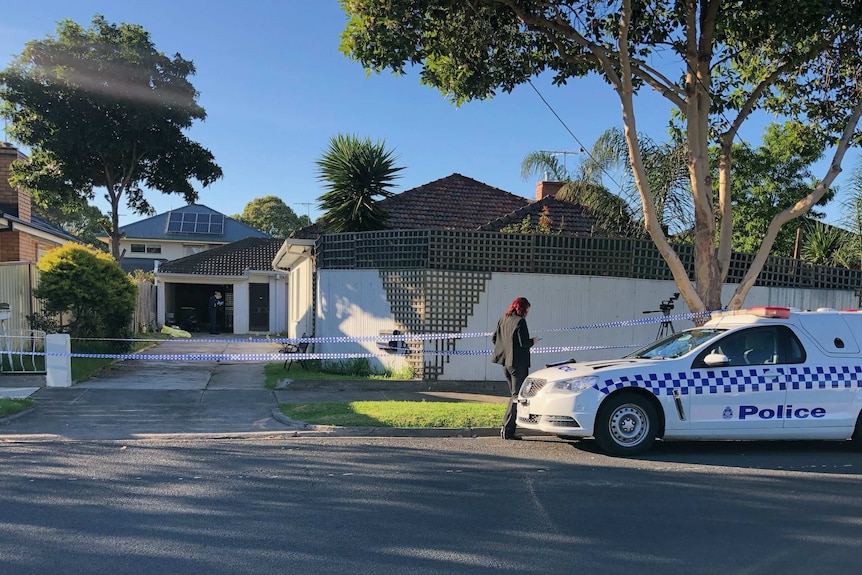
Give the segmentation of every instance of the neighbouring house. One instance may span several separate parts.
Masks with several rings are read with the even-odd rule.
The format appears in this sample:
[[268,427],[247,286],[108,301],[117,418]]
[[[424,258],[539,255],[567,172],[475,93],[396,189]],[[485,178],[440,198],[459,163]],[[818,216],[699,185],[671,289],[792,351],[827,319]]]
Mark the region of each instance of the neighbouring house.
[[272,263],[284,243],[283,239],[264,237],[247,237],[240,240],[158,265],[155,274],[157,290],[157,322],[162,325],[175,325],[190,331],[215,331],[210,329],[207,305],[210,296],[216,291],[222,292],[225,304],[218,310],[216,331],[238,334],[255,333],[279,333],[287,331],[288,274],[274,269]]
[[12,163],[17,160],[25,160],[26,156],[9,143],[0,142],[0,262],[38,261],[45,252],[55,247],[72,242],[81,242],[79,238],[48,222],[34,213],[31,208],[31,198],[29,193],[22,189],[13,187],[9,181]]
[[[529,322],[531,331],[545,336],[541,346],[534,351],[533,366],[574,358],[579,360],[616,358],[655,339],[662,330],[693,326],[692,318],[665,320],[659,306],[678,290],[667,266],[652,241],[643,238],[611,237],[596,228],[596,220],[587,208],[554,197],[562,184],[540,181],[534,202],[455,174],[379,202],[389,211],[390,229],[357,233],[326,233],[324,221],[298,231],[280,250],[272,265],[290,275],[291,292],[301,290],[309,294],[315,351],[333,357],[367,354],[374,365],[398,371],[408,367],[415,376],[431,382],[438,379],[503,381],[501,369],[489,362],[490,332],[513,298],[523,295],[533,302]],[[775,305],[811,309],[820,307],[857,308],[862,290],[862,271],[815,266],[789,258],[770,258],[747,299],[748,305]],[[734,254],[723,298],[726,302],[750,263],[752,254]],[[525,228],[535,230],[540,218],[551,219],[550,233],[513,233],[500,231]],[[677,246],[680,257],[690,270],[694,268],[690,246]],[[430,336],[421,340],[389,339],[395,333]],[[679,301],[673,314],[686,314],[685,305]]]
[[[202,204],[194,204],[184,206],[120,227],[121,238],[120,243],[121,265],[123,269],[129,272],[136,270],[152,271],[155,265],[185,257],[247,238],[271,238],[272,236],[236,220]],[[106,235],[103,239],[108,244],[110,240]]]
[[52,224],[33,213],[30,194],[24,190],[12,186],[9,181],[12,163],[18,160],[25,160],[26,156],[11,144],[0,142],[0,303],[10,304],[11,308],[3,327],[9,330],[21,330],[29,328],[26,317],[38,309],[38,303],[32,295],[32,290],[39,278],[34,265],[48,250],[69,243],[81,243],[79,238]]

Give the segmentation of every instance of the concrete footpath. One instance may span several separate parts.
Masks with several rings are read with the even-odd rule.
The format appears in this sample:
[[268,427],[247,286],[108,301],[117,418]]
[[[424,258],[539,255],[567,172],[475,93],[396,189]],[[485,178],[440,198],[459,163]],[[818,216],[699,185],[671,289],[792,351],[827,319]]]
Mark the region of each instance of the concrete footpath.
[[[339,428],[306,425],[283,416],[278,410],[278,404],[334,401],[381,400],[507,402],[503,382],[434,382],[367,380],[339,380],[311,381],[302,379],[303,369],[295,364],[289,373],[290,378],[279,383],[279,389],[271,390],[264,388],[263,362],[142,362],[124,359],[90,379],[67,388],[45,388],[43,375],[0,375],[0,397],[30,397],[37,404],[34,409],[0,420],[0,442],[44,440],[122,440],[177,436],[213,438],[264,435],[456,436],[497,435],[500,428],[437,430],[378,428]],[[170,346],[166,348],[147,353],[174,353]]]

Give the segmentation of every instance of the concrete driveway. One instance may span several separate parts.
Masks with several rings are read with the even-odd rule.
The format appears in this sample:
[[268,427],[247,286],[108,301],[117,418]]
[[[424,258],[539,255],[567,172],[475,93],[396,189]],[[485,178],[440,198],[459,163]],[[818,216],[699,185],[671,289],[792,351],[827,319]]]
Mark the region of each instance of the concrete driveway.
[[[0,379],[5,396],[30,397],[38,404],[35,409],[2,422],[0,436],[4,440],[43,437],[70,439],[123,439],[165,434],[216,434],[283,431],[287,426],[273,418],[272,411],[278,404],[275,392],[264,387],[264,367],[269,361],[243,361],[131,359],[116,362],[88,379],[69,388],[45,388],[43,375],[39,387],[30,387],[38,376],[4,376]],[[276,353],[280,345],[275,343],[230,341],[239,337],[223,335],[183,340],[167,340],[144,351],[140,355],[191,355]]]

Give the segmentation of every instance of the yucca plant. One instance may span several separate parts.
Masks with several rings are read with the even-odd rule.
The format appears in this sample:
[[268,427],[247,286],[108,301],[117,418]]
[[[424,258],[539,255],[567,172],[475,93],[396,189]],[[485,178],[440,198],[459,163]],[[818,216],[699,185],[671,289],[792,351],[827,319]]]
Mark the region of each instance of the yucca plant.
[[390,197],[394,194],[388,189],[399,176],[398,173],[404,168],[394,166],[397,159],[392,150],[387,150],[383,141],[373,142],[369,139],[362,139],[354,135],[340,134],[330,139],[330,146],[317,162],[319,177],[327,191],[318,198],[320,208],[324,213],[323,218],[328,232],[353,232],[386,229],[387,214],[377,200]]

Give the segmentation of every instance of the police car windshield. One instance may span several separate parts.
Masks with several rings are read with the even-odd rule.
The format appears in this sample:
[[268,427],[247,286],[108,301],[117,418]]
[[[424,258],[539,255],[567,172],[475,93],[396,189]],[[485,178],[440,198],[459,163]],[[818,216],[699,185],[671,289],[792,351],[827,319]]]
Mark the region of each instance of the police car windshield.
[[665,359],[677,358],[684,355],[697,348],[702,344],[714,338],[725,330],[717,329],[698,328],[677,333],[626,356],[628,358]]

